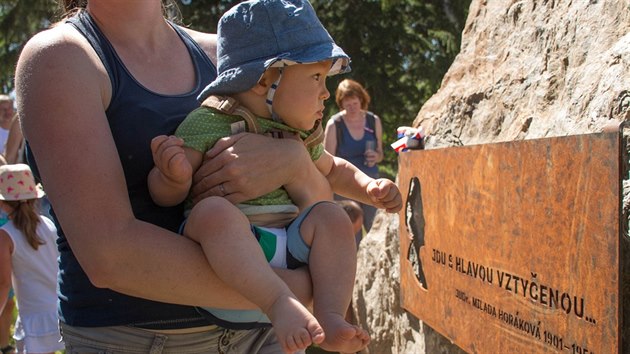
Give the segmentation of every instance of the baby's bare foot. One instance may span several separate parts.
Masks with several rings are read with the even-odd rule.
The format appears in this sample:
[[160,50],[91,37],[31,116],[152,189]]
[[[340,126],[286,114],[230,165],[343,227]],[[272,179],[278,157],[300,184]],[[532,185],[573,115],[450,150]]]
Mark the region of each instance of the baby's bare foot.
[[325,339],[319,346],[323,349],[329,351],[348,353],[354,353],[363,349],[367,346],[370,340],[369,334],[364,330],[345,321],[344,316],[336,313],[328,313],[317,316],[317,318],[324,330],[325,334]]
[[306,349],[309,345],[321,343],[324,339],[324,331],[313,315],[296,299],[288,296],[277,299],[271,308],[268,315],[272,323],[278,339],[283,349],[287,353],[293,353],[296,351]]

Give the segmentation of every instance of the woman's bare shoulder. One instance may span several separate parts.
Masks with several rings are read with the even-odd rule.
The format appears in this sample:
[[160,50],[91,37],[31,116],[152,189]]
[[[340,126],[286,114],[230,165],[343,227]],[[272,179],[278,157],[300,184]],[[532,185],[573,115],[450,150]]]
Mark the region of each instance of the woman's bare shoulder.
[[200,46],[206,53],[212,61],[213,63],[217,63],[216,55],[217,45],[217,38],[216,34],[208,33],[197,31],[187,28],[183,28]]
[[[32,99],[33,95],[37,95],[38,101],[47,103],[58,102],[64,96],[78,95],[85,100],[93,93],[98,100],[106,101],[110,90],[107,73],[97,54],[85,38],[73,27],[67,24],[62,24],[41,32],[32,37],[26,44],[21,53],[17,63],[15,81],[18,95]],[[46,102],[47,97],[50,102]]]
[[83,74],[90,71],[94,73],[101,71],[104,69],[96,53],[85,38],[73,27],[67,24],[61,24],[38,33],[31,38],[26,44],[20,55],[18,62],[17,74],[20,74],[21,70],[26,69],[31,73],[44,72],[50,72],[52,67],[62,72],[67,71],[71,71],[75,72],[83,70]]
[[69,50],[79,50],[84,51],[89,48],[89,44],[85,38],[78,33],[78,31],[68,24],[60,24],[48,29],[40,32],[33,36],[26,44],[24,49],[27,54],[54,55],[61,55],[70,56]]
[[326,125],[325,126],[327,130],[328,128],[334,126],[335,123],[333,118],[332,117],[326,122]]

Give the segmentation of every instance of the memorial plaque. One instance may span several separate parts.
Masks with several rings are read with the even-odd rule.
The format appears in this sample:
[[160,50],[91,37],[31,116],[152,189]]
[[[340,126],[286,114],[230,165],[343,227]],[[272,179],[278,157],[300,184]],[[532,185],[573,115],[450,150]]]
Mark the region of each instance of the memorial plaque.
[[403,307],[469,353],[592,353],[601,354],[620,353],[620,215],[621,211],[620,134],[615,132],[407,152],[399,155],[399,182],[405,201],[400,224],[401,266],[401,298]]

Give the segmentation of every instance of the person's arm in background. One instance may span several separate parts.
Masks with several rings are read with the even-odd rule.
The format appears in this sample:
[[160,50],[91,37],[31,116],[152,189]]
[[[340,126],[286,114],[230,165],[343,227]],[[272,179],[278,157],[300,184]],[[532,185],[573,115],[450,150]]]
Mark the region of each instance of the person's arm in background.
[[374,132],[376,139],[376,143],[375,150],[370,150],[365,152],[365,161],[368,166],[373,166],[381,162],[384,156],[382,144],[382,126],[380,118],[374,114],[375,123],[374,121],[375,127],[375,132]]
[[9,291],[11,287],[12,262],[13,242],[5,230],[0,230],[0,314],[3,310],[7,302]]
[[[254,308],[244,298],[223,283],[210,268],[199,245],[188,239],[134,217],[129,200],[125,179],[117,151],[104,111],[110,99],[111,87],[107,74],[99,59],[80,35],[55,31],[60,27],[40,33],[24,47],[16,71],[16,83],[19,110],[25,134],[38,161],[38,166],[50,201],[78,260],[93,284],[133,296],[170,303],[229,308]],[[282,272],[283,277],[300,298],[310,299],[310,278],[302,272]]]
[[21,162],[20,160],[23,149],[24,141],[21,126],[17,114],[11,125],[8,136],[5,148],[5,156],[8,164],[15,164]]
[[325,150],[329,152],[332,155],[337,156],[337,133],[335,123],[331,117],[326,124],[325,131],[324,146]]
[[376,115],[374,115],[375,119],[375,135],[377,140],[376,147],[376,156],[373,162],[374,163],[376,164],[381,163],[384,157],[383,144],[382,138],[383,136],[383,129],[381,119]]

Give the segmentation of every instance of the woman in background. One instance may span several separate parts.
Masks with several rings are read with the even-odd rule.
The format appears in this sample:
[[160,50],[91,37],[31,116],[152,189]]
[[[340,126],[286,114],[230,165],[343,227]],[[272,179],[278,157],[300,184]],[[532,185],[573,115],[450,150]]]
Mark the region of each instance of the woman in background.
[[[336,90],[335,99],[340,111],[328,120],[325,130],[325,149],[330,153],[345,159],[372,178],[378,178],[378,163],[383,160],[382,137],[382,125],[380,117],[367,110],[371,99],[366,89],[356,81],[350,79],[346,79],[340,82]],[[366,233],[370,231],[377,208],[360,203],[363,211],[363,225]],[[360,234],[356,236],[360,238]]]

